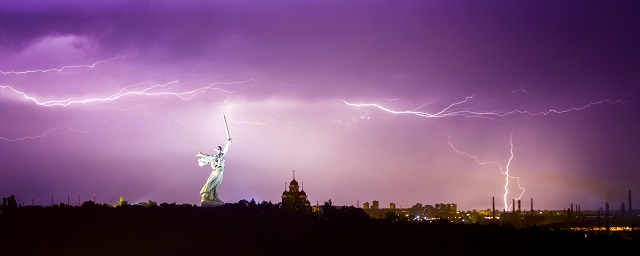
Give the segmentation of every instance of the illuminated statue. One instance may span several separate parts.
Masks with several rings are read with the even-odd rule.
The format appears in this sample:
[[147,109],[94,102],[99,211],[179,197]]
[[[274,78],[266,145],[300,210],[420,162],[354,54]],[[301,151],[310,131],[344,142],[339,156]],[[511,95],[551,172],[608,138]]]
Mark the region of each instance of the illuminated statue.
[[220,204],[224,203],[219,198],[219,189],[222,182],[224,171],[226,154],[231,144],[231,137],[230,139],[226,118],[224,118],[227,135],[227,139],[224,148],[220,146],[215,146],[216,154],[214,155],[210,155],[199,152],[195,155],[201,157],[198,159],[198,163],[201,167],[209,163],[213,169],[207,181],[202,188],[200,192],[202,205],[211,204]]

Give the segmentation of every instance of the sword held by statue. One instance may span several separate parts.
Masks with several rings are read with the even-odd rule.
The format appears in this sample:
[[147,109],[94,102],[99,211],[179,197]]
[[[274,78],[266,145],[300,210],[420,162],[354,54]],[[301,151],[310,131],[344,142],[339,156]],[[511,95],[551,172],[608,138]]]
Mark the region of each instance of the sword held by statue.
[[231,139],[229,131],[227,122],[225,114],[223,112],[223,117],[225,125],[226,134],[227,136],[227,140],[230,140]]

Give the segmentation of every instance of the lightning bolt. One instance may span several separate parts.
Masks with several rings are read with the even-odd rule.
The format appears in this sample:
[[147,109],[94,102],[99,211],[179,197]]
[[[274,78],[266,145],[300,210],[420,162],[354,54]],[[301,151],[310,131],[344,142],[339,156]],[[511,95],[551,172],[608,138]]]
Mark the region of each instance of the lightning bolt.
[[[330,122],[345,125],[348,127],[350,127],[361,120],[368,120],[372,117],[367,113],[364,114],[361,114],[357,116],[351,116],[343,118],[330,118]],[[349,103],[342,99],[338,99],[349,105],[356,106],[374,106],[380,109],[396,114],[402,114],[408,111],[401,112],[388,109],[376,104],[355,104]],[[391,99],[376,99],[379,100],[392,102],[390,101],[397,101],[402,98],[393,98]],[[412,111],[419,109],[434,102],[429,102],[425,103]]]
[[13,74],[18,75],[28,74],[33,73],[39,73],[58,72],[62,72],[62,71],[67,69],[82,68],[93,68],[100,64],[105,63],[119,59],[125,58],[127,56],[120,55],[115,57],[104,60],[97,61],[92,64],[74,65],[64,66],[60,68],[42,69],[22,71],[0,71],[0,74],[5,75]]
[[[115,101],[130,96],[155,96],[168,95],[175,96],[183,100],[190,100],[198,94],[202,93],[208,90],[216,90],[231,94],[232,92],[213,86],[220,85],[225,85],[246,83],[255,80],[251,79],[242,81],[230,81],[216,82],[203,87],[191,90],[179,91],[171,91],[179,85],[180,80],[176,80],[161,84],[156,84],[145,88],[141,90],[129,90],[133,87],[140,85],[140,84],[131,85],[123,88],[118,92],[106,97],[97,98],[79,99],[70,98],[63,100],[56,100],[46,101],[40,100],[35,97],[29,95],[10,86],[0,85],[0,90],[8,90],[39,106],[46,107],[52,107],[56,106],[65,107],[75,104],[102,103],[103,102]],[[62,125],[57,127],[48,129],[40,134],[15,138],[4,137],[0,136],[0,140],[12,142],[35,139],[43,139],[50,134],[59,130],[66,129],[76,132],[88,132],[75,129],[67,125]]]
[[462,151],[456,148],[451,141],[451,137],[448,135],[448,142],[451,148],[458,153],[466,156],[474,160],[479,165],[484,165],[493,164],[497,166],[502,174],[505,175],[505,183],[504,188],[505,192],[503,195],[504,206],[506,210],[512,209],[510,208],[514,206],[509,206],[507,199],[509,192],[508,188],[510,179],[516,180],[517,185],[521,191],[519,196],[515,197],[516,200],[520,200],[525,191],[525,189],[521,186],[519,177],[513,176],[510,175],[509,170],[510,165],[514,157],[513,148],[514,148],[513,139],[513,129],[510,135],[510,156],[507,162],[506,166],[503,167],[498,161],[494,161],[484,162],[479,160],[479,157]]
[[530,92],[524,89],[525,85],[521,85],[521,88],[514,90],[510,93],[513,93],[511,94],[519,92],[527,94]]
[[78,104],[97,103],[113,101],[129,96],[159,96],[168,95],[175,96],[183,100],[189,100],[199,94],[209,90],[218,90],[228,94],[235,93],[213,86],[224,85],[241,84],[250,82],[255,80],[251,79],[240,81],[229,81],[215,82],[203,87],[190,90],[180,91],[171,90],[180,85],[180,79],[179,79],[162,84],[156,84],[145,88],[141,90],[128,90],[132,87],[142,84],[142,83],[137,84],[124,87],[118,92],[106,97],[81,99],[71,98],[60,100],[54,100],[46,101],[38,99],[12,87],[7,85],[0,85],[0,89],[8,90],[23,97],[23,98],[36,104],[45,107],[60,106],[65,107],[74,104]]
[[260,126],[269,124],[274,122],[285,123],[290,124],[288,123],[300,124],[298,123],[283,121],[279,121],[273,118],[266,121],[254,121],[240,120],[240,121],[230,118],[229,117],[229,121],[238,124],[259,125],[261,125]]
[[[525,110],[495,111],[478,110],[472,106],[468,106],[476,95],[466,96],[463,100],[452,103],[438,111],[432,112],[421,111],[422,108],[432,103],[426,103],[416,108],[408,110],[395,110],[376,103],[352,103],[342,99],[339,99],[345,104],[352,107],[363,108],[375,108],[392,114],[403,115],[411,115],[426,118],[443,118],[454,117],[477,118],[489,119],[494,121],[498,121],[502,118],[513,115],[545,116],[553,114],[562,114],[574,111],[580,111],[598,105],[607,103],[610,104],[626,104],[620,100],[613,101],[606,99],[590,102],[582,106],[568,108],[559,110],[557,109],[549,109],[545,111],[534,112]],[[509,182],[515,180],[520,192],[514,199],[519,200],[523,195],[526,189],[521,186],[519,177],[513,176],[509,173],[509,168],[514,156],[513,150],[514,146],[513,141],[513,129],[510,135],[510,156],[505,167],[496,161],[483,162],[478,157],[462,151],[456,148],[451,141],[451,136],[448,137],[448,143],[453,150],[474,160],[477,164],[482,165],[492,164],[497,166],[500,171],[505,177],[503,200],[505,209],[511,209],[512,205],[506,200],[509,193]],[[520,91],[524,93],[529,93],[523,88],[512,92],[514,93]],[[354,122],[346,124],[350,125]]]
[[[217,90],[229,94],[236,93],[216,86],[226,85],[241,84],[256,81],[255,79],[250,79],[239,81],[234,81],[228,80],[210,83],[208,85],[193,89],[180,89],[183,84],[179,78],[165,83],[153,84],[140,89],[141,86],[149,82],[149,80],[139,83],[123,87],[117,92],[107,96],[92,98],[82,98],[75,97],[59,100],[49,100],[41,99],[26,92],[15,88],[9,85],[0,85],[0,94],[4,91],[19,97],[38,106],[45,107],[67,107],[72,105],[83,104],[114,102],[136,97],[140,97],[175,96],[182,100],[190,100],[200,94],[210,90]],[[75,132],[87,132],[75,129],[68,125],[61,125],[44,131],[40,134],[21,137],[8,137],[0,136],[0,140],[11,142],[21,141],[41,138],[42,139],[50,134],[63,129],[68,129]],[[85,65],[67,66],[55,69],[26,71],[18,72],[4,72],[1,74],[24,74],[38,72],[45,72],[62,71],[69,68],[88,67],[92,68],[99,64],[124,57],[120,56],[108,60],[96,62],[90,65]],[[116,109],[114,106],[114,110],[121,111],[122,109]]]
[[389,112],[395,114],[410,114],[422,117],[433,118],[440,118],[449,116],[462,115],[465,111],[453,108],[457,105],[463,104],[474,97],[472,94],[472,96],[468,96],[463,100],[452,104],[447,107],[436,113],[430,113],[419,111],[417,110],[419,109],[429,104],[430,103],[426,103],[418,107],[411,110],[399,111],[390,109],[381,105],[373,103],[367,103],[359,104],[347,102],[346,100],[338,99],[350,106],[357,107],[374,107],[384,111]]
[[561,114],[573,111],[579,111],[597,105],[605,103],[614,104],[625,104],[620,100],[613,101],[605,99],[595,102],[591,102],[581,107],[574,107],[562,110],[550,109],[546,111],[534,112],[523,110],[514,110],[505,112],[499,111],[489,111],[475,110],[471,107],[461,107],[475,97],[475,95],[465,97],[465,99],[451,104],[437,112],[431,113],[418,110],[431,103],[426,103],[418,107],[411,110],[394,110],[375,103],[351,103],[345,100],[339,99],[347,105],[354,107],[372,107],[394,114],[405,114],[428,118],[442,118],[460,116],[470,118],[482,118],[494,120],[498,118],[516,114],[523,114],[533,116],[545,116],[551,114]]
[[70,126],[64,124],[56,127],[45,130],[42,134],[15,138],[9,138],[0,136],[0,140],[3,140],[9,142],[15,142],[19,141],[35,139],[39,138],[43,140],[45,139],[43,138],[47,136],[50,134],[59,130],[66,129],[71,130],[69,131],[75,132],[88,133],[88,131],[84,131],[75,129]]
[[346,125],[348,127],[352,127],[350,126],[356,123],[360,120],[366,120],[370,119],[370,116],[368,115],[359,115],[361,116],[353,117],[349,117],[341,119],[332,118],[331,117],[330,122],[335,123]]

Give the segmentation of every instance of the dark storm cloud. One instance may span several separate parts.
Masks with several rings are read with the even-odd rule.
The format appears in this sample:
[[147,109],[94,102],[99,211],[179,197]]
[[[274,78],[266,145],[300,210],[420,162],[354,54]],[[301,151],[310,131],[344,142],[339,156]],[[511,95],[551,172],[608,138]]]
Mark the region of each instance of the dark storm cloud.
[[[2,23],[10,25],[2,28],[3,46],[22,49],[35,40],[45,36],[72,35],[89,37],[99,43],[101,47],[117,53],[134,50],[139,51],[161,49],[162,52],[178,56],[188,53],[194,53],[200,51],[206,40],[224,32],[216,29],[218,13],[207,4],[175,4],[164,1],[124,1],[103,3],[83,2],[74,1],[50,3],[46,2],[26,7],[8,7],[2,8]],[[188,42],[186,47],[183,42]]]
[[[386,1],[124,1],[89,3],[82,1],[66,1],[53,3],[32,1],[30,5],[20,4],[17,8],[6,2],[0,7],[0,44],[5,48],[20,50],[41,37],[55,35],[72,35],[88,37],[96,43],[105,56],[122,54],[145,55],[146,59],[176,62],[214,61],[226,65],[238,65],[251,72],[287,73],[290,78],[299,75],[298,82],[335,84],[328,75],[339,75],[344,83],[382,83],[386,86],[395,86],[399,92],[408,92],[418,84],[425,90],[433,90],[440,86],[457,87],[464,92],[473,91],[474,87],[489,85],[507,90],[524,83],[558,83],[555,87],[564,87],[557,81],[611,81],[611,77],[627,75],[640,56],[639,46],[637,4],[608,4],[596,2],[562,3],[547,1],[532,3],[505,3],[498,1],[471,3],[464,1],[405,1],[398,3]],[[310,73],[315,74],[315,79],[308,78]]]

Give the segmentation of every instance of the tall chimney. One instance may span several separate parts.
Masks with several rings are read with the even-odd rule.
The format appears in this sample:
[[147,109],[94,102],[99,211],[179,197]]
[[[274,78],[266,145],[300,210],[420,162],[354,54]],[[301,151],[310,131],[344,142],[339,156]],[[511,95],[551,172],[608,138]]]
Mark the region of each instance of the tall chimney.
[[569,214],[572,215],[574,211],[574,206],[572,202],[571,205],[570,209]]
[[532,197],[530,201],[532,202],[530,202],[531,206],[531,213],[533,214],[534,209],[533,206],[533,199]]
[[515,212],[515,199],[512,199],[512,212]]
[[521,212],[521,201],[519,198],[518,203],[518,212]]
[[495,197],[492,197],[492,210],[493,218],[495,221]]

